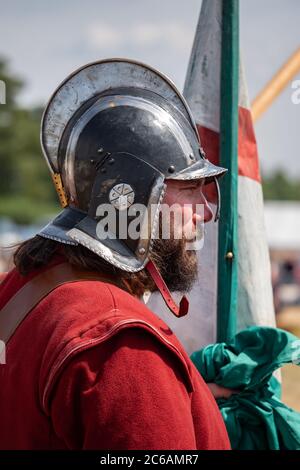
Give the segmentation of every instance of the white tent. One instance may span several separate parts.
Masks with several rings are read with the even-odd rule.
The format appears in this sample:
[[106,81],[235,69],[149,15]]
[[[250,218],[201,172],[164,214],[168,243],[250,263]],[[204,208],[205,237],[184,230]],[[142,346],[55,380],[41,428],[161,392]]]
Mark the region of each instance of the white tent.
[[300,251],[300,202],[288,201],[267,201],[264,206],[265,220],[268,244],[271,250],[287,250]]

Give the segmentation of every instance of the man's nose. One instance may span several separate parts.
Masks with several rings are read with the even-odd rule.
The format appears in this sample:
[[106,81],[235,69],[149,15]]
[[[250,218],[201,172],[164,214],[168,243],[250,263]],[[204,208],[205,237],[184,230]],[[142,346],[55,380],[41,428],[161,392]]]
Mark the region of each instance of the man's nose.
[[[198,200],[194,207],[194,212],[195,216],[194,221],[200,221],[200,217],[201,218],[201,222],[207,223],[208,222],[213,218],[213,213],[205,197],[201,191],[201,196]],[[200,205],[200,214],[198,214],[199,210],[197,210],[197,205]]]

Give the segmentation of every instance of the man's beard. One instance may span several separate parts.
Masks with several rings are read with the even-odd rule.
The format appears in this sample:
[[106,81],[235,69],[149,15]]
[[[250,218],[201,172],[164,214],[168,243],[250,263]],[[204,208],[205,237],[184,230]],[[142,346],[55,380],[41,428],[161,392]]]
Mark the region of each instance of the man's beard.
[[153,247],[151,253],[151,259],[154,261],[170,291],[189,292],[197,279],[198,273],[197,252],[194,250],[187,250],[187,239],[173,239],[169,240],[163,239],[156,239],[153,244]]

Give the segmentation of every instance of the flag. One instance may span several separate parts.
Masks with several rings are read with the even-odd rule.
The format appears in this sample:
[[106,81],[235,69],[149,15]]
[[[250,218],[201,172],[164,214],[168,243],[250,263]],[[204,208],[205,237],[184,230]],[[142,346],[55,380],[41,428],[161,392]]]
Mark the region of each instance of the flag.
[[[244,71],[240,60],[239,81],[238,124],[238,254],[237,331],[252,325],[275,326],[275,322],[269,253],[267,243],[264,223],[262,190],[257,148],[246,84]],[[195,118],[200,136],[202,146],[208,159],[214,163],[219,164],[220,139],[220,91],[222,32],[222,0],[203,0],[189,63],[184,89],[184,94]],[[155,295],[150,297],[149,306],[165,320],[182,341],[189,353],[217,340],[218,269],[218,252],[219,222],[210,221],[206,224],[203,247],[199,254],[199,276],[198,281],[189,295],[190,309],[188,316],[180,319],[174,318]],[[207,197],[213,206],[216,201],[213,187],[208,187]]]

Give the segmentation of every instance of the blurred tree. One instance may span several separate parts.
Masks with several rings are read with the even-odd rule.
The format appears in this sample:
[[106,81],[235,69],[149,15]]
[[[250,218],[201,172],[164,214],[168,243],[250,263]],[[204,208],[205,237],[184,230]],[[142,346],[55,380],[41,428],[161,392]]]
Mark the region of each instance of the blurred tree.
[[298,178],[297,180],[289,178],[286,173],[281,169],[277,169],[274,173],[267,177],[263,177],[263,191],[265,200],[291,200],[300,201],[300,181]]
[[13,184],[12,178],[14,170],[13,165],[14,165],[13,152],[13,126],[15,115],[16,96],[22,87],[22,82],[9,74],[7,63],[2,59],[0,59],[0,79],[5,83],[6,89],[6,104],[0,105],[0,166],[1,170],[0,175],[0,194],[4,194],[12,190]]
[[39,139],[39,132],[42,108],[28,109],[21,109],[16,102],[17,95],[24,85],[22,81],[14,77],[9,70],[7,61],[1,59],[0,64],[0,79],[6,83],[6,105],[0,105],[0,215],[10,216],[16,221],[22,223],[28,223],[54,212],[59,209],[56,194],[49,177],[49,172],[41,151]]

